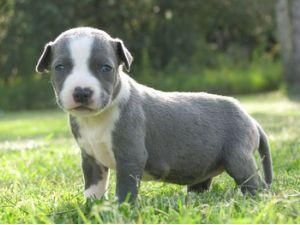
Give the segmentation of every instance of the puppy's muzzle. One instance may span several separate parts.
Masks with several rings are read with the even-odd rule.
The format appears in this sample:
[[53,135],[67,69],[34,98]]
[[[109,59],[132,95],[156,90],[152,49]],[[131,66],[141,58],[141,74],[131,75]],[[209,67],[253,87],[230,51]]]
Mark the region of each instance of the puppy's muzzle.
[[79,104],[85,105],[89,104],[91,101],[92,96],[94,91],[89,88],[76,87],[74,90],[73,94],[73,98],[76,103],[81,103]]

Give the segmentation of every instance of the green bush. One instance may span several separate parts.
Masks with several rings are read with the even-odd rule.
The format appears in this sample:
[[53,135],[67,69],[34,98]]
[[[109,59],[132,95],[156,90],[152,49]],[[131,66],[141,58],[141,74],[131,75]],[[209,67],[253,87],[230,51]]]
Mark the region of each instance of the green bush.
[[279,89],[282,82],[281,71],[281,67],[280,62],[274,62],[268,59],[260,59],[246,65],[232,64],[234,63],[226,62],[220,63],[218,67],[204,69],[197,72],[184,71],[184,70],[177,73],[166,73],[168,74],[158,73],[155,77],[146,72],[142,76],[138,76],[137,79],[141,82],[158,89],[166,91],[202,91],[220,94],[241,94],[261,92]]
[[19,81],[9,85],[0,84],[0,110],[7,110],[40,109],[44,109],[51,108],[55,107],[55,100],[53,92],[51,87],[50,82],[49,76],[45,77],[37,77],[30,79]]

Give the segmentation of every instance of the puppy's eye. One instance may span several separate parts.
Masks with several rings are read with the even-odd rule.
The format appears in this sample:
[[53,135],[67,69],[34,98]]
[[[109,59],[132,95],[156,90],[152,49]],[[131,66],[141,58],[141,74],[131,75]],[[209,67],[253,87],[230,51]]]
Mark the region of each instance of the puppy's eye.
[[61,64],[55,66],[55,71],[60,72],[62,72],[65,68],[65,66]]
[[102,65],[100,68],[100,72],[104,73],[109,72],[112,70],[112,67],[108,65]]

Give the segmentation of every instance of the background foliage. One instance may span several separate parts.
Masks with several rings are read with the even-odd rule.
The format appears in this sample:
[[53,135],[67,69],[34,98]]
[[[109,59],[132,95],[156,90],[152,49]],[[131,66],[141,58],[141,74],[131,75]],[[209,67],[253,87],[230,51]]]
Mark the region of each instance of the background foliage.
[[21,109],[48,108],[54,106],[53,95],[49,82],[49,77],[37,75],[33,69],[45,43],[53,39],[60,33],[68,28],[80,26],[91,26],[106,30],[114,37],[119,37],[123,39],[135,58],[131,74],[136,79],[142,82],[164,90],[201,91],[207,91],[224,94],[230,94],[256,92],[277,89],[281,82],[281,68],[278,59],[278,47],[275,36],[274,1],[270,0],[221,0],[212,0],[208,1],[200,0],[175,1],[171,0],[142,0],[138,1],[126,0],[88,0],[84,1],[66,0],[41,1],[33,0],[2,0],[0,6],[0,109]]

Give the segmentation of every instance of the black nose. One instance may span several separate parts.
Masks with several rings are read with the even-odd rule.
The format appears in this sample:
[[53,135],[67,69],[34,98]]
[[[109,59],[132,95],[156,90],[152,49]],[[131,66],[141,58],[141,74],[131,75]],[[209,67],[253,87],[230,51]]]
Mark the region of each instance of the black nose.
[[73,95],[74,101],[78,103],[80,103],[87,104],[89,101],[93,93],[93,92],[90,88],[86,88],[76,87],[74,90]]

